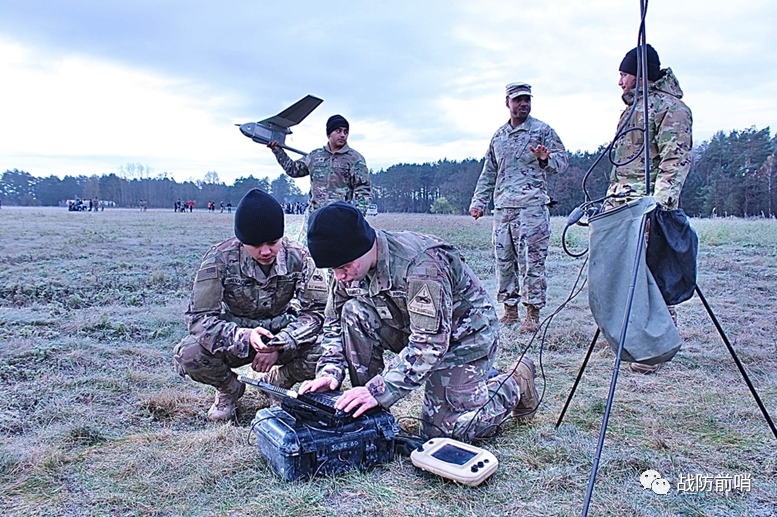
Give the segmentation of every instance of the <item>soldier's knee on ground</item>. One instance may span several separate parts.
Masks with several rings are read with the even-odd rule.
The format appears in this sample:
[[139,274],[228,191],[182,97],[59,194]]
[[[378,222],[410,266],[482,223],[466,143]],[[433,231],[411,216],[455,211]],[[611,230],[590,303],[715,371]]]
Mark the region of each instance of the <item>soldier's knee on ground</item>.
[[193,337],[188,336],[174,348],[173,363],[176,372],[182,377],[188,376],[194,381],[214,386],[219,386],[229,381],[233,374],[231,369],[220,357],[209,355]]
[[200,347],[199,343],[187,336],[173,348],[173,366],[176,371],[181,377],[185,377],[188,372],[194,368],[197,362],[196,359],[200,353],[199,349]]

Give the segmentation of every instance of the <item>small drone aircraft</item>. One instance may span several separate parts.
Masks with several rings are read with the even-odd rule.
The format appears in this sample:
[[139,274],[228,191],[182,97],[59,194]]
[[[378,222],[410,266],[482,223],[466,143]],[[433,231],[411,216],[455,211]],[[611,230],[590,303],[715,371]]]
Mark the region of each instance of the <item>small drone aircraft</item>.
[[240,127],[240,131],[247,137],[258,143],[266,145],[272,141],[277,141],[282,148],[303,155],[308,154],[285,145],[285,137],[292,133],[290,127],[298,124],[324,101],[312,95],[308,95],[278,114],[262,121],[235,125]]

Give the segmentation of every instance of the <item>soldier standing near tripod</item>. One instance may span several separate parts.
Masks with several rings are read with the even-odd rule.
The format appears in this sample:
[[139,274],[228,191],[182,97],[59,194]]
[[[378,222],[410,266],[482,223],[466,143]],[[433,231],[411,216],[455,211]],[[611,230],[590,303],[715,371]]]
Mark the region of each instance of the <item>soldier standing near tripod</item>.
[[505,103],[510,113],[510,120],[496,131],[491,141],[483,169],[470,205],[470,213],[475,220],[481,217],[493,197],[495,207],[493,236],[497,266],[498,289],[496,301],[504,303],[504,314],[499,321],[503,324],[513,324],[519,322],[518,301],[526,306],[526,316],[520,328],[520,332],[535,332],[539,326],[539,311],[545,305],[547,283],[545,269],[550,233],[550,228],[546,174],[562,173],[568,166],[568,155],[560,139],[550,126],[530,116],[531,108],[531,86],[525,83],[507,84]]
[[[682,102],[683,92],[671,68],[661,69],[657,51],[649,43],[646,48],[648,89],[648,119],[650,167],[650,193],[664,209],[678,209],[682,187],[691,167],[692,127],[692,115],[690,109]],[[645,126],[643,97],[636,98],[637,78],[637,54],[639,46],[626,53],[619,67],[620,76],[619,85],[623,91],[622,98],[627,107],[622,113],[618,126],[618,137],[613,146],[613,166],[607,195],[620,196],[607,201],[613,208],[645,196],[645,163],[644,154],[645,132],[631,129]],[[635,362],[629,367],[635,372],[647,374],[656,372],[660,365],[649,365]],[[668,306],[669,311],[676,325],[676,306]]]

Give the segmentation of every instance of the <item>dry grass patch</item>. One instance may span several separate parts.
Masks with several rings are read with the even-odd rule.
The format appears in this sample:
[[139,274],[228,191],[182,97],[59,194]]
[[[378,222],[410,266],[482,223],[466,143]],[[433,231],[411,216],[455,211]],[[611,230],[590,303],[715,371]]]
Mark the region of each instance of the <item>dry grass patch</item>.
[[[530,425],[508,421],[497,436],[483,444],[500,459],[500,470],[481,487],[473,489],[418,472],[405,457],[368,471],[292,483],[281,481],[257,453],[249,427],[255,413],[270,401],[251,388],[241,400],[235,425],[208,424],[204,416],[213,399],[213,388],[181,380],[171,368],[171,348],[187,333],[182,319],[194,273],[209,247],[233,234],[231,214],[113,211],[85,215],[54,209],[3,209],[0,214],[0,346],[0,513],[11,516],[324,516],[501,516],[505,515],[562,516],[580,514],[614,362],[613,352],[600,339],[560,429],[554,427],[595,329],[584,288],[550,323],[542,353],[543,407]],[[777,514],[777,461],[775,441],[700,302],[696,298],[679,307],[679,329],[685,344],[676,358],[655,376],[640,376],[622,368],[590,514],[621,516],[773,516]],[[777,275],[777,221],[720,219],[692,221],[700,235],[699,282],[773,416],[777,416],[777,302],[773,296]],[[378,228],[423,230],[456,244],[493,294],[496,287],[489,220],[473,221],[470,217],[384,214],[369,220]],[[654,494],[638,485],[639,474],[647,468],[656,469],[675,486],[681,474],[751,474],[751,492]],[[583,262],[560,251],[561,219],[553,219],[546,318],[568,297]],[[526,347],[536,362],[540,357],[540,341],[518,333],[516,328],[503,328],[497,366],[506,370]],[[422,393],[416,392],[391,409],[396,417],[418,416]],[[580,250],[588,244],[585,230],[575,228],[570,234],[570,246]],[[287,234],[296,238],[302,217],[288,217]],[[408,417],[401,425],[414,430],[418,424]]]

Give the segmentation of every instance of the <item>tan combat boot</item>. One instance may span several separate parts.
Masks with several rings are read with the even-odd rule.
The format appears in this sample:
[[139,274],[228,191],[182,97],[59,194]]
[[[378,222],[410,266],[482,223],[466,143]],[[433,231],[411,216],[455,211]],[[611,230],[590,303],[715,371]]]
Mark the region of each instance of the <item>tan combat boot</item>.
[[213,421],[226,421],[234,418],[236,413],[237,400],[245,393],[245,384],[238,381],[236,376],[233,376],[228,383],[217,389],[216,399],[208,412],[208,420]]
[[651,374],[657,372],[660,368],[662,364],[651,365],[643,364],[645,363],[632,362],[630,365],[630,369],[634,372],[643,374],[648,375],[646,374]]
[[531,359],[524,356],[517,365],[513,365],[513,371],[512,376],[518,385],[520,392],[520,398],[518,404],[512,411],[512,416],[522,422],[527,422],[533,418],[539,405],[539,396],[535,386],[534,380],[536,373],[535,365]]
[[539,327],[540,323],[539,319],[540,309],[532,305],[526,305],[526,315],[524,320],[518,330],[522,333],[533,333],[537,331]]
[[519,321],[518,310],[517,305],[510,305],[504,304],[504,315],[499,319],[499,323],[503,325],[508,325],[517,323]]

